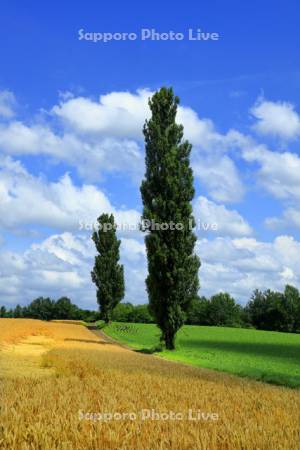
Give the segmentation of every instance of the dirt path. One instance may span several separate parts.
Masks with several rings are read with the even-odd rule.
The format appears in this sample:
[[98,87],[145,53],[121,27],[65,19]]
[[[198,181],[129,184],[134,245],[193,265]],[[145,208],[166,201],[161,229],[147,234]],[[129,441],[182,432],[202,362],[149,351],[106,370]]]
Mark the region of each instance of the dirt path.
[[87,327],[89,330],[99,338],[105,342],[116,345],[122,348],[127,350],[134,351],[134,350],[125,344],[123,344],[116,340],[108,336],[103,332],[95,325],[91,325]]

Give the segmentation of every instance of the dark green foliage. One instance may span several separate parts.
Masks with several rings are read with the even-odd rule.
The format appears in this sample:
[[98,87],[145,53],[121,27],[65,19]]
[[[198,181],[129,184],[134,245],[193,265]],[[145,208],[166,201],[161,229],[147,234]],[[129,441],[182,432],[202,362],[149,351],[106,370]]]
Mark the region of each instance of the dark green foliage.
[[100,315],[99,311],[84,310],[80,309],[79,308],[78,320],[82,320],[86,322],[94,322],[98,320],[100,320]]
[[138,323],[153,323],[153,318],[149,310],[149,306],[147,305],[135,305],[133,311],[133,322]]
[[240,310],[234,299],[227,293],[219,293],[211,297],[209,306],[208,315],[209,321],[211,325],[218,325],[229,326],[238,326],[240,323]]
[[133,314],[134,306],[130,303],[125,302],[127,303],[119,303],[114,309],[111,314],[111,320],[117,322],[133,322]]
[[18,304],[15,308],[14,313],[14,317],[17,318],[22,318],[23,316],[23,312],[22,307]]
[[300,299],[299,292],[294,286],[286,285],[284,293],[276,292],[269,290],[262,292],[256,289],[250,301],[246,307],[251,322],[256,328],[264,330],[271,330],[291,332],[300,332]]
[[[146,168],[145,179],[142,183],[141,190],[143,205],[143,220],[150,221],[156,224],[169,224],[169,229],[149,229],[145,239],[148,259],[148,276],[146,281],[151,311],[162,333],[162,340],[168,349],[173,349],[175,335],[186,319],[186,312],[190,304],[197,295],[199,286],[198,273],[200,262],[194,251],[196,237],[192,230],[194,224],[191,202],[194,196],[193,175],[190,165],[190,158],[191,146],[188,141],[183,141],[183,127],[175,122],[179,98],[174,96],[172,89],[163,88],[148,101],[153,116],[145,123],[144,130],[146,153]],[[180,224],[181,229],[175,228],[170,224]]]
[[2,318],[6,317],[7,312],[5,306],[1,306],[0,311],[0,318]]
[[[300,333],[300,297],[298,289],[287,284],[283,293],[275,292],[268,290],[264,292],[256,290],[248,304],[244,307],[236,303],[230,295],[225,293],[216,294],[209,299],[202,297],[194,297],[186,313],[186,323],[192,325],[224,326],[231,327],[256,328],[264,330]],[[17,305],[15,309],[7,310],[4,306],[0,307],[0,317],[11,318],[32,318],[44,320],[62,319],[71,320],[82,320],[88,322],[94,322],[100,319],[100,312],[80,309],[65,296],[55,301],[48,298],[39,297],[25,307]],[[111,319],[116,322],[147,323],[153,323],[154,319],[149,310],[149,305],[133,305],[129,302],[118,304],[112,312]]]
[[285,303],[285,308],[287,312],[287,325],[288,331],[296,332],[300,330],[300,295],[298,289],[290,285],[286,285],[284,293]]
[[124,322],[145,323],[153,323],[153,318],[149,311],[148,305],[133,305],[130,303],[120,303],[114,309],[111,316],[111,320],[117,322]]
[[23,309],[23,317],[38,319],[43,320],[50,320],[53,318],[54,314],[55,302],[49,298],[47,298],[39,297],[31,302],[28,306]]
[[247,307],[247,306],[244,307],[240,305],[238,305],[240,312],[240,323],[242,328],[255,328],[251,320],[251,316]]
[[196,298],[193,300],[187,313],[187,324],[196,325],[225,326],[238,327],[243,325],[242,312],[243,310],[228,293],[219,293],[208,299],[204,297]]
[[97,301],[100,307],[101,317],[107,324],[110,320],[112,311],[122,299],[124,296],[124,275],[123,266],[119,264],[119,254],[120,240],[117,239],[116,232],[116,227],[113,215],[103,214],[98,219],[99,229],[93,233],[92,238],[95,244],[98,253],[96,257],[93,271],[91,272],[92,280],[96,285],[97,289]]
[[209,304],[210,306],[209,300],[202,296],[203,297],[196,297],[193,299],[187,312],[187,318],[186,323],[192,325],[210,325],[209,316],[210,318],[209,311]]
[[54,313],[56,317],[60,320],[69,319],[71,316],[73,320],[77,315],[76,307],[74,308],[75,305],[72,304],[70,299],[66,297],[61,297],[63,298],[58,299],[54,307],[55,313]]
[[56,301],[48,298],[39,297],[31,302],[30,304],[24,307],[17,305],[15,309],[7,311],[4,306],[0,308],[0,317],[13,318],[30,318],[44,320],[82,320],[88,322],[93,322],[100,319],[99,314],[95,311],[84,310],[79,308],[66,297],[62,297]]
[[283,293],[267,290],[263,292],[256,290],[247,305],[244,307],[236,303],[234,299],[227,293],[220,293],[213,296],[209,299],[203,297],[194,299],[187,314],[187,324],[202,325],[253,328],[264,330],[290,332],[300,332],[300,295],[298,290],[294,286],[287,285]]

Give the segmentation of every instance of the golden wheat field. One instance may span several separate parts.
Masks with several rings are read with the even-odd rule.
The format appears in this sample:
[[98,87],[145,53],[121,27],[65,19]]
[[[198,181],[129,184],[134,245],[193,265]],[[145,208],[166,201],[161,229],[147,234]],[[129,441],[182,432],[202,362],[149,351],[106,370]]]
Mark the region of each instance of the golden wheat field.
[[[75,450],[122,449],[203,449],[207,450],[224,449],[251,449],[294,450],[300,448],[300,391],[272,386],[220,373],[169,362],[153,356],[137,353],[106,342],[81,325],[60,323],[47,323],[35,320],[17,319],[0,319],[0,364],[1,396],[0,447],[8,450],[51,449]],[[187,412],[190,408],[196,416],[196,411],[218,414],[218,419],[187,420]],[[182,414],[183,420],[170,419],[170,412]],[[140,416],[143,410],[154,410],[147,418]],[[111,421],[108,415],[104,421],[104,413],[116,414]],[[87,419],[86,413],[98,414]],[[160,420],[155,420],[155,414],[160,414]]]

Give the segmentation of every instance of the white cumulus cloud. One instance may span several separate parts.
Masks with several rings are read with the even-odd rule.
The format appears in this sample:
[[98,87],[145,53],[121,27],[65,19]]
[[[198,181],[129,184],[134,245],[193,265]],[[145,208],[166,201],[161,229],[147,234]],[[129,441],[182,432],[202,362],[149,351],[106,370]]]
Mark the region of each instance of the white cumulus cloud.
[[63,230],[77,230],[84,224],[95,223],[97,217],[102,213],[114,213],[117,221],[127,224],[138,224],[140,215],[138,211],[131,209],[117,210],[110,202],[106,195],[95,186],[87,183],[77,187],[73,182],[69,174],[66,174],[57,181],[50,182],[40,177],[36,177],[28,173],[26,169],[18,162],[14,161],[9,157],[0,157],[0,224],[4,227],[10,229],[22,227],[26,225],[50,227]]
[[291,103],[285,102],[274,102],[263,99],[259,99],[257,103],[251,108],[251,114],[258,120],[254,125],[254,129],[259,133],[266,135],[271,135],[278,136],[285,139],[290,139],[298,137],[300,133],[300,117]]
[[202,196],[201,196],[196,199],[194,206],[194,214],[196,219],[207,224],[217,224],[217,230],[213,232],[213,235],[232,236],[236,237],[241,236],[248,236],[252,234],[252,229],[245,219],[235,210],[229,210],[224,205],[220,205],[213,202]]
[[2,90],[4,91],[0,91],[0,116],[10,119],[11,118],[15,115],[15,111],[16,101],[15,95],[11,91],[7,90]]

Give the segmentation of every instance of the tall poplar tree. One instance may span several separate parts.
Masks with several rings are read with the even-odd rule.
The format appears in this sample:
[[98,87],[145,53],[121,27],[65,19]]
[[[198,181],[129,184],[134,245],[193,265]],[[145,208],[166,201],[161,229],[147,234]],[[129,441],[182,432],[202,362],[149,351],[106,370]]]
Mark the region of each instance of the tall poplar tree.
[[92,238],[95,244],[98,253],[95,259],[94,269],[91,273],[92,281],[96,284],[97,290],[97,301],[100,307],[101,315],[102,319],[108,324],[113,310],[117,304],[121,301],[124,296],[124,273],[123,266],[119,264],[120,255],[119,254],[120,240],[117,239],[116,232],[116,227],[113,215],[103,214],[98,219],[98,230],[93,233]]
[[146,157],[146,169],[145,178],[141,186],[141,191],[144,209],[142,219],[148,229],[145,240],[146,244],[148,261],[148,276],[146,280],[150,309],[162,333],[161,339],[164,343],[167,349],[175,349],[175,334],[183,324],[191,301],[197,296],[199,286],[198,275],[200,260],[194,253],[194,247],[196,239],[193,229],[195,223],[192,213],[192,207],[191,202],[194,196],[193,175],[190,165],[191,144],[183,138],[183,126],[176,123],[177,106],[179,102],[179,98],[173,94],[173,90],[163,87],[148,101],[152,115],[150,119],[145,121],[144,130]]

